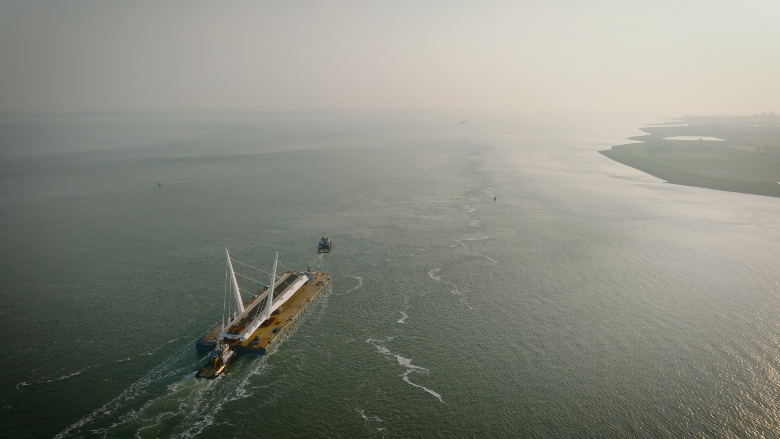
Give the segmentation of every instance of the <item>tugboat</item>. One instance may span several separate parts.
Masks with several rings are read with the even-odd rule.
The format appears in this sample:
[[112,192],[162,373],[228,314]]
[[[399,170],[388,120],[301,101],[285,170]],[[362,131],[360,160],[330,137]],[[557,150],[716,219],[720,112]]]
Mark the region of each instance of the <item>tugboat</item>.
[[236,354],[226,343],[219,343],[208,357],[208,361],[206,363],[196,374],[196,378],[201,378],[212,379],[217,377],[224,372]]
[[318,245],[318,252],[321,253],[328,253],[332,250],[333,245],[332,241],[326,236],[323,236],[320,241]]

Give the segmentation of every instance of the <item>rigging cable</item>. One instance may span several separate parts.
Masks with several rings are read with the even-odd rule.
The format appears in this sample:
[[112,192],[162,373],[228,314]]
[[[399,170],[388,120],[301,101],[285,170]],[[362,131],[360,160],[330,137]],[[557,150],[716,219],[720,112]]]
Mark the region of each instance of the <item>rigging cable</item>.
[[292,272],[294,270],[292,270],[286,266],[282,263],[278,261],[276,262],[283,267],[288,271]]
[[234,271],[234,274],[244,278],[262,285],[267,285],[267,283],[265,282],[261,282],[246,276]]
[[242,262],[235,259],[231,258],[231,261],[236,262],[238,263],[254,269],[262,272],[269,275],[272,274],[266,271],[250,265]]
[[224,330],[225,326],[225,311],[227,299],[227,295],[228,273],[228,268],[226,265],[225,278],[224,293],[223,297],[223,301],[222,322],[222,330]]

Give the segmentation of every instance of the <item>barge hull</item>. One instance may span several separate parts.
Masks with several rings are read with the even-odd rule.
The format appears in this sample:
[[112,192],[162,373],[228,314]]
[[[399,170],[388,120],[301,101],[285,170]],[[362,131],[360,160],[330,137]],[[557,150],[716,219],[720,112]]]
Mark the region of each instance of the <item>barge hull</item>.
[[[295,324],[308,308],[312,301],[319,296],[326,286],[330,284],[330,276],[326,273],[320,272],[304,273],[311,276],[311,280],[305,284],[291,297],[245,341],[230,340],[228,344],[237,354],[246,355],[265,355]],[[213,351],[218,341],[218,337],[222,327],[221,320],[205,335],[196,341],[195,346],[197,351],[206,352]]]

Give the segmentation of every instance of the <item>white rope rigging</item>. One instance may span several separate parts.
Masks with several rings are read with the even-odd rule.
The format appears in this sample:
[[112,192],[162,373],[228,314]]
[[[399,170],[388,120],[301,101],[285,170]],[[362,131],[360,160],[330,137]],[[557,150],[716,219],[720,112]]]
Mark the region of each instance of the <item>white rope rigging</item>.
[[241,288],[239,288],[239,290],[242,294],[243,293],[250,295],[254,295],[255,294],[250,291],[245,290]]
[[238,263],[262,272],[269,275],[272,274],[266,271],[250,265],[242,262],[235,259],[231,258],[231,261],[236,262]]
[[280,262],[277,261],[277,263],[283,267],[288,271],[294,271],[290,269]]
[[[233,314],[231,301],[227,299],[228,294],[228,290],[232,291],[233,285],[228,288],[229,280],[229,272],[232,272],[233,275],[238,276],[264,286],[268,286],[268,282],[259,281],[230,269],[226,266],[225,281],[225,289],[223,301],[223,325],[226,325],[226,319],[231,320],[235,318],[238,314],[239,310],[237,308]],[[269,272],[245,263],[241,261],[229,257],[229,261],[230,261],[240,264],[271,276]],[[245,294],[254,295],[255,293],[240,288],[236,282],[235,286],[238,290],[238,294],[244,293]],[[289,271],[293,271],[280,262],[277,259],[277,263]],[[282,274],[275,276],[274,283],[282,278]],[[224,315],[227,310],[227,316]]]
[[246,276],[234,271],[234,274],[244,278],[262,285],[267,285],[267,282],[264,282],[258,281],[247,276]]
[[[227,304],[227,296],[228,274],[228,269],[226,265],[225,276],[224,292],[223,299],[222,324],[222,328],[224,331],[225,322],[226,318],[225,317],[225,312],[228,305]],[[228,309],[228,316],[230,311]]]

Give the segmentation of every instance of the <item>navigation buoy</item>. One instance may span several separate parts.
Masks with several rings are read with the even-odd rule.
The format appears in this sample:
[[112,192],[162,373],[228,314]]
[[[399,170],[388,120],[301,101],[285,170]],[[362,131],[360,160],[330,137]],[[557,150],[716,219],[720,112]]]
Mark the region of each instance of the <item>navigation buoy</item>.
[[494,196],[494,201],[497,201],[497,197]]
[[161,183],[158,183],[158,187],[161,187]]

